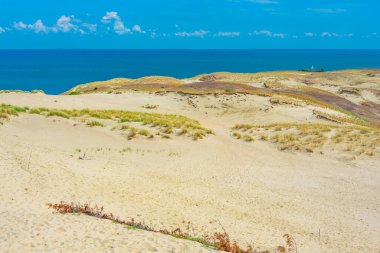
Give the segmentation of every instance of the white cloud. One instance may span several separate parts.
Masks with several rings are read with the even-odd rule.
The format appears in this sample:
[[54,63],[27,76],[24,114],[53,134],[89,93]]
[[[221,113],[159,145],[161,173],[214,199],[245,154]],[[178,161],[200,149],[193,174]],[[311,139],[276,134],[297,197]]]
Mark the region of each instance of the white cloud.
[[251,2],[259,4],[276,4],[280,3],[278,1],[268,0],[248,0]]
[[26,24],[21,21],[17,22],[14,23],[13,26],[16,30],[22,30],[26,29],[34,31],[36,33],[46,33],[51,29],[44,25],[41,19],[39,19],[33,24]]
[[0,26],[0,34],[5,33],[5,29]]
[[253,33],[249,33],[249,35],[254,36],[254,35],[259,36],[261,35],[270,37],[279,38],[285,38],[286,36],[286,34],[282,33],[273,33],[272,31],[266,30],[262,30],[258,31],[254,31]]
[[143,31],[140,25],[134,25],[132,29],[134,32],[142,33],[146,33],[144,30]]
[[48,31],[48,27],[46,27],[43,23],[41,19],[37,20],[34,24],[30,24],[26,27],[31,30],[32,30],[36,33],[47,33]]
[[18,30],[22,30],[27,28],[27,25],[21,21],[17,22],[17,23],[15,22],[13,26],[13,27]]
[[63,32],[69,32],[72,30],[77,30],[78,27],[72,23],[72,18],[74,18],[74,16],[66,16],[62,15],[58,20],[57,19],[56,26],[53,28],[55,32],[55,30],[59,30]]
[[346,11],[345,9],[341,9],[339,8],[335,9],[327,8],[307,8],[308,11],[317,12],[317,13],[330,14],[342,13]]
[[217,33],[213,36],[222,37],[236,37],[240,36],[240,32],[219,32]]
[[208,31],[202,30],[195,30],[197,31],[189,32],[179,32],[175,33],[176,36],[183,37],[197,37],[204,38],[208,33]]
[[105,23],[109,23],[113,20],[121,20],[121,18],[119,16],[117,12],[112,11],[110,12],[106,12],[106,15],[102,17],[102,22]]
[[119,34],[120,35],[128,33],[132,32],[131,31],[129,28],[125,27],[123,22],[119,20],[116,20],[114,23],[114,29],[115,33]]
[[124,23],[121,18],[118,14],[117,12],[112,11],[110,12],[106,12],[106,15],[102,17],[102,23],[107,24],[109,24],[113,22],[113,28],[115,32],[116,33],[120,35],[128,33],[131,33],[131,31],[129,28],[124,26]]
[[320,35],[323,37],[341,37],[339,38],[346,37],[353,37],[353,33],[344,34],[332,33],[328,32],[324,32]]
[[306,35],[304,36],[309,37],[313,37],[317,35],[311,32],[308,32],[304,34]]

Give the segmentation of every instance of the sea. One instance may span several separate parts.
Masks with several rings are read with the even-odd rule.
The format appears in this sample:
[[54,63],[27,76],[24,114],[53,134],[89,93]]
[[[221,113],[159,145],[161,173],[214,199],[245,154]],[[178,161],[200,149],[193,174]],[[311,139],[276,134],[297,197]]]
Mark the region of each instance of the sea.
[[256,72],[280,70],[322,69],[328,71],[335,70],[365,68],[380,68],[380,50],[82,50],[76,49],[74,50],[0,50],[0,90],[43,90],[48,94],[60,94],[79,84],[95,81],[106,80],[119,77],[132,78],[155,75],[169,76],[179,78],[187,78],[200,74],[225,71],[232,72]]

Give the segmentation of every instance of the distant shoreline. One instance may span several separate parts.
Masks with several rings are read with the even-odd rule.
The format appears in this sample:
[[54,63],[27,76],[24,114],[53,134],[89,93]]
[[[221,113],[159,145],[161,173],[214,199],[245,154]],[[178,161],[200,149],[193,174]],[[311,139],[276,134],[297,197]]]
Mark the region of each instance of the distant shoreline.
[[[106,82],[111,81],[115,79],[127,79],[136,80],[140,79],[160,77],[165,78],[170,78],[180,80],[192,80],[198,76],[207,75],[212,75],[216,73],[242,74],[248,74],[255,75],[272,73],[274,75],[287,72],[290,73],[317,73],[315,74],[322,73],[340,72],[351,71],[380,71],[380,68],[358,68],[354,69],[335,70],[313,69],[287,70],[264,71],[260,72],[243,73],[235,72],[226,72],[204,73],[190,77],[176,79],[178,78],[167,76],[145,76],[137,78],[122,77],[118,77],[112,78],[105,80],[94,80],[84,84],[90,84],[100,82]],[[39,89],[24,90],[18,89],[1,89],[0,85],[0,94],[9,93],[38,93],[52,95],[57,95],[61,94],[66,93],[78,86],[83,84],[79,84],[71,87],[67,90],[61,93],[57,94],[51,94],[47,93],[43,90]]]
[[338,49],[313,49],[309,50],[303,49],[217,49],[165,49],[161,50],[153,49],[58,49],[34,49],[6,50],[2,49],[0,53],[0,89],[5,90],[17,89],[22,90],[43,90],[48,94],[59,94],[78,84],[102,80],[107,80],[117,77],[139,78],[147,76],[169,76],[181,79],[190,77],[205,73],[224,72],[247,73],[257,73],[266,71],[305,70],[313,68],[328,71],[350,69],[357,69],[380,68],[380,50]]

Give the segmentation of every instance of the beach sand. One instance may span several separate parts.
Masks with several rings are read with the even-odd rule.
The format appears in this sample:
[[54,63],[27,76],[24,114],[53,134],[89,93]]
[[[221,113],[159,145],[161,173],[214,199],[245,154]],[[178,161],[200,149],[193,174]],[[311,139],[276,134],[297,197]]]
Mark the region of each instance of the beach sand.
[[[54,214],[45,203],[74,202],[96,204],[124,219],[134,218],[158,229],[186,228],[186,222],[191,222],[192,233],[202,235],[224,230],[241,245],[252,244],[259,249],[271,249],[284,244],[283,234],[293,235],[297,245],[297,252],[317,253],[356,252],[378,252],[380,248],[380,158],[337,153],[325,154],[281,151],[268,142],[258,141],[250,143],[232,138],[229,129],[235,124],[247,123],[266,124],[277,122],[325,122],[313,116],[313,106],[271,105],[269,98],[251,95],[187,96],[172,94],[130,93],[121,94],[95,94],[75,96],[56,96],[18,93],[0,94],[0,103],[30,107],[112,109],[178,114],[197,120],[205,127],[212,129],[216,133],[198,141],[183,137],[168,139],[154,139],[138,138],[129,140],[116,131],[98,127],[91,128],[72,119],[26,114],[21,114],[0,125],[0,214],[0,252],[216,252],[198,243],[156,233],[129,229],[109,221],[83,215]],[[158,104],[155,110],[141,108],[147,104]]]

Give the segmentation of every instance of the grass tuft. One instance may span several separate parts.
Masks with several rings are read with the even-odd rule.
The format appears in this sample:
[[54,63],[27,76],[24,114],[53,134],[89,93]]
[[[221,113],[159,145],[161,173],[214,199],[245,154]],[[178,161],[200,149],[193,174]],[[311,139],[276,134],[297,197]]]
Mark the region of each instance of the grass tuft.
[[93,120],[88,122],[87,121],[86,125],[92,127],[104,127],[104,124],[98,121]]

